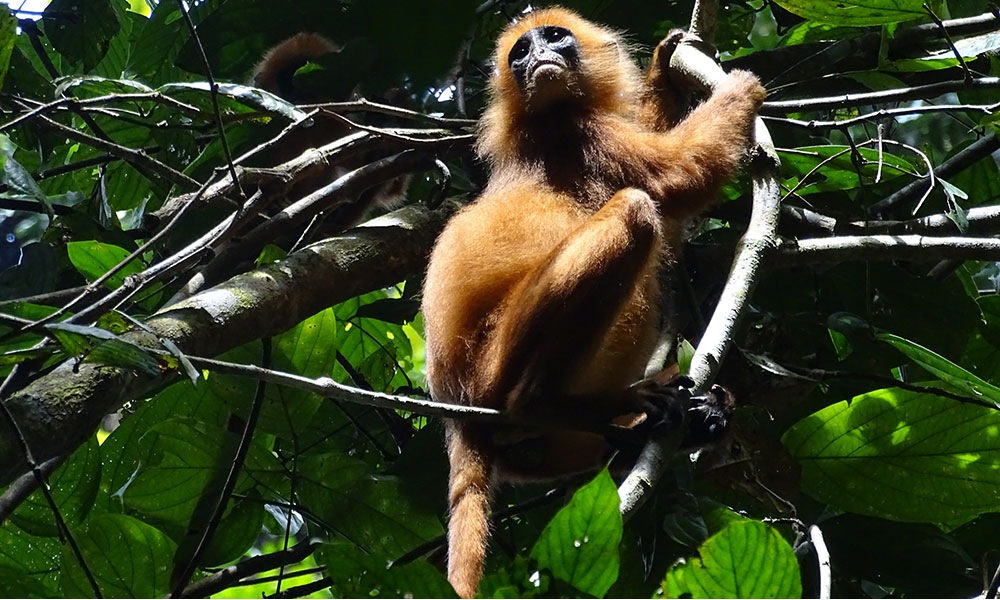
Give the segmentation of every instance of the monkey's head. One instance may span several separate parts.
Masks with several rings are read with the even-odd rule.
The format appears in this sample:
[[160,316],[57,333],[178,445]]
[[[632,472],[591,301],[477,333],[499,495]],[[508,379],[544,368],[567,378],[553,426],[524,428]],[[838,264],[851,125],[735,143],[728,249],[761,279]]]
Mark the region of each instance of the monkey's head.
[[507,28],[498,39],[495,54],[496,73],[491,83],[492,100],[484,118],[479,148],[482,155],[503,154],[503,149],[494,146],[512,141],[511,130],[524,131],[523,117],[542,115],[566,115],[624,113],[634,110],[640,74],[629,56],[627,47],[615,32],[590,22],[571,11],[561,8],[551,8],[532,12]]

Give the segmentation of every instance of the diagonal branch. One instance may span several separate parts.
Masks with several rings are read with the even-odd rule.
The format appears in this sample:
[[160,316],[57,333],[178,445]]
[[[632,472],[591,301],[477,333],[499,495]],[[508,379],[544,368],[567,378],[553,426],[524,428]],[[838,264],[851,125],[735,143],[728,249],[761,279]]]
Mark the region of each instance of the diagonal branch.
[[[731,272],[718,305],[692,359],[690,373],[697,389],[707,389],[715,377],[728,348],[733,332],[746,314],[752,292],[759,278],[762,264],[768,253],[775,247],[780,203],[780,191],[777,175],[779,163],[768,130],[758,117],[755,130],[756,146],[752,152],[753,208],[748,228],[739,244]],[[651,439],[643,449],[633,469],[619,487],[620,510],[626,519],[640,508],[667,466],[667,462],[679,444],[681,435],[674,431],[668,437]],[[725,75],[720,66],[702,52],[682,43],[671,57],[671,68],[680,69],[700,81],[713,85],[722,80]],[[711,4],[717,9],[717,1],[701,0],[696,6],[696,10],[711,10],[705,6]],[[708,29],[701,14],[693,14],[692,22]]]

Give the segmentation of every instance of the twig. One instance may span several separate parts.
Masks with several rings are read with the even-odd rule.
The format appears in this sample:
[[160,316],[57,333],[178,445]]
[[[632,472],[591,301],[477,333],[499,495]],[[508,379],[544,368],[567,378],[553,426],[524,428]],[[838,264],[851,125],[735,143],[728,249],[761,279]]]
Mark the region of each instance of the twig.
[[928,4],[924,3],[922,6],[924,10],[932,19],[940,30],[951,50],[957,59],[965,75],[965,82],[971,81],[974,77],[962,55],[956,47],[946,26]]
[[242,201],[246,202],[247,196],[241,185],[236,172],[231,151],[222,120],[218,99],[219,89],[214,77],[206,54],[199,35],[187,9],[186,3],[182,0],[176,0],[178,7],[195,43],[204,66],[210,90],[210,96],[213,108],[213,114],[229,173]]
[[[221,490],[211,517],[187,563],[177,577],[172,597],[182,596],[205,548],[213,536],[221,521],[230,497],[235,487],[238,476],[243,467],[256,427],[264,397],[266,381],[258,379],[258,384],[237,450]],[[263,344],[262,365],[270,365],[271,348],[270,339],[264,339]]]
[[251,365],[246,365],[187,355],[193,364],[216,370],[221,373],[235,374],[313,392],[324,397],[370,406],[394,410],[404,410],[427,416],[435,416],[497,423],[507,421],[502,413],[494,409],[462,405],[448,404],[380,393],[343,385],[327,377],[310,378]]
[[104,140],[60,123],[45,116],[39,116],[40,120],[50,127],[70,138],[89,145],[104,152],[120,157],[144,173],[150,173],[184,190],[193,190],[201,186],[199,182],[163,163],[150,157],[144,153],[113,142]]
[[822,129],[847,127],[861,122],[905,115],[938,112],[973,111],[990,115],[1000,110],[1000,102],[987,105],[952,104],[919,106],[883,109],[849,118],[840,120],[803,120],[771,116],[764,116],[765,120],[798,126],[810,129]]
[[762,115],[779,115],[792,112],[816,111],[875,104],[879,104],[934,97],[947,93],[969,89],[986,89],[1000,87],[1000,77],[983,77],[969,80],[953,80],[912,87],[827,97],[782,101],[765,102],[760,110]]
[[[985,156],[1000,148],[1000,142],[995,133],[991,133],[974,142],[942,163],[935,170],[939,178],[947,178],[967,168]],[[919,193],[924,183],[923,178],[911,183],[871,206],[868,211],[875,215],[879,215],[899,203],[908,202]],[[930,187],[924,193],[923,197],[930,193]]]
[[314,541],[306,541],[298,544],[288,549],[249,558],[221,570],[189,585],[176,597],[187,598],[204,598],[231,587],[243,578],[300,562],[311,554],[319,547],[319,543]]

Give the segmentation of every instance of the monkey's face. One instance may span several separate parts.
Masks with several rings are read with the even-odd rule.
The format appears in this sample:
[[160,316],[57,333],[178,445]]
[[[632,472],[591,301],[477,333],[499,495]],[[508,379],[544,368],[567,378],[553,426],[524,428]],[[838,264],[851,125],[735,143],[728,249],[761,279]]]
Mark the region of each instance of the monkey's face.
[[579,40],[570,29],[556,25],[544,25],[527,30],[516,40],[507,56],[508,67],[517,85],[532,109],[539,110],[580,94],[576,79],[579,70],[581,53]]

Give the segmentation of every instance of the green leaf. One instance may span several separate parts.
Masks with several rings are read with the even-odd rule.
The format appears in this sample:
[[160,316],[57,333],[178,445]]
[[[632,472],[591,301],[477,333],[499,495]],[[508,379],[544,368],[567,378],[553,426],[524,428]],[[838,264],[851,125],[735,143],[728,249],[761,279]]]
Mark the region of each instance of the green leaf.
[[540,567],[549,569],[555,577],[572,585],[578,590],[597,597],[603,596],[617,579],[619,570],[619,551],[618,546],[622,536],[622,519],[619,509],[620,501],[616,487],[606,468],[596,478],[576,492],[567,506],[560,510],[543,531],[531,552],[531,556],[537,560]]
[[110,511],[123,512],[123,496],[140,466],[148,466],[158,459],[156,455],[155,432],[140,442],[140,438],[152,427],[177,415],[185,415],[218,427],[224,425],[229,412],[214,394],[214,387],[207,385],[194,386],[185,380],[167,387],[150,400],[134,402],[131,407],[132,411],[124,414],[119,425],[104,442],[101,448],[103,461],[101,491],[98,503]]
[[360,476],[362,465],[353,459],[344,456],[324,455],[307,461],[309,469],[301,469],[303,474],[309,473],[299,492],[302,503],[345,537],[371,553],[389,556],[398,556],[441,534],[443,529],[439,515],[421,510],[408,499],[396,478],[380,475]]
[[11,57],[16,38],[17,19],[9,11],[3,11],[0,15],[0,88],[2,88],[5,77],[10,66]]
[[[74,267],[86,278],[88,282],[93,282],[127,258],[130,252],[118,246],[94,241],[80,241],[67,243],[67,250],[69,258]],[[104,285],[112,289],[119,287],[127,276],[142,271],[144,267],[142,262],[138,256],[118,272],[105,281]]]
[[[164,533],[132,517],[124,515],[106,514],[91,520],[72,533],[104,597],[111,598],[152,598],[161,597],[168,593],[172,568],[172,558],[177,546]],[[90,598],[94,593],[74,553],[64,543],[61,560],[61,580],[64,593],[69,597]]]
[[934,395],[901,390],[893,388],[874,391],[827,407],[801,420],[786,432],[781,440],[802,467],[802,487],[808,494],[841,510],[905,521],[940,523],[970,518],[987,511],[1000,509],[1000,469],[1000,414],[995,410]]
[[51,203],[46,195],[26,169],[11,156],[6,158],[3,167],[3,176],[2,180],[9,188],[8,194],[17,198],[38,202],[50,219],[54,219],[54,213]]
[[790,12],[812,21],[834,25],[864,27],[902,22],[929,16],[923,9],[924,0],[777,0],[778,4]]
[[800,598],[802,593],[798,562],[792,548],[776,530],[758,521],[734,522],[699,546],[699,557],[675,566],[668,572],[663,583],[664,597],[677,598],[685,596],[700,598]]
[[405,565],[395,566],[379,557],[365,552],[352,544],[340,542],[325,544],[317,551],[317,561],[326,567],[326,571],[331,579],[331,592],[334,597],[351,598],[369,597],[382,598],[455,598],[455,593],[441,571],[431,565],[424,559],[419,559]]
[[161,374],[159,363],[155,357],[138,346],[119,339],[103,341],[85,356],[84,362],[130,368],[152,376]]
[[265,514],[264,505],[259,498],[238,499],[230,499],[227,510],[220,522],[217,532],[209,541],[198,561],[200,566],[209,566],[222,565],[238,559],[251,547],[262,532]]
[[922,346],[901,337],[887,333],[878,333],[875,337],[879,340],[890,344],[906,356],[937,377],[950,387],[973,398],[991,402],[1000,407],[1000,388],[996,387],[936,353]]
[[[97,492],[101,474],[101,449],[95,436],[91,436],[88,441],[75,450],[69,458],[48,479],[54,501],[65,522],[71,526],[81,523],[93,507]],[[50,506],[41,491],[36,490],[17,509],[11,516],[12,521],[26,531],[38,536],[58,536],[60,533]]]
[[[154,425],[143,437],[143,444],[148,444],[149,464],[141,467],[123,493],[123,499],[126,506],[143,514],[177,539],[187,526],[205,494],[218,494],[230,467],[237,441],[235,435],[218,428],[189,419],[176,418]],[[251,489],[256,481],[270,480],[269,472],[283,472],[272,456],[257,444],[251,444],[245,467],[238,477],[234,492],[241,494]]]
[[[337,335],[337,322],[333,310],[327,309],[301,322],[291,329],[272,339],[272,363],[271,368],[313,378],[323,376],[329,376],[337,360],[333,345]],[[287,386],[269,385],[265,391],[266,401],[262,407],[259,423],[261,428],[269,433],[293,435],[310,427],[312,418],[324,400],[315,393],[294,389]]]
[[84,2],[77,0],[53,0],[46,8],[46,12],[61,12],[72,15],[76,18],[56,18],[45,22],[45,32],[53,47],[68,60],[75,61],[82,61],[84,70],[90,70],[104,57],[108,50],[111,40],[119,30],[120,24],[116,12],[113,8],[111,0],[88,0]]

